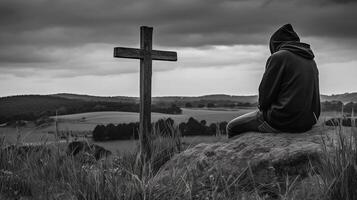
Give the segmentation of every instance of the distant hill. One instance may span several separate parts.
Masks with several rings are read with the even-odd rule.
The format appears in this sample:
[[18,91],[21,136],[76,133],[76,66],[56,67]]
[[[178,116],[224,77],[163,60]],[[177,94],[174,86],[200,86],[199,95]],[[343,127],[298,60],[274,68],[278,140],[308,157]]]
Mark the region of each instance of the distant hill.
[[[123,111],[138,112],[139,108],[138,103],[140,98],[136,97],[119,96],[107,97],[61,93],[60,94],[44,95],[24,95],[4,97],[0,98],[0,123],[17,120],[34,120],[40,117],[54,115],[56,111],[60,114],[69,114],[85,112],[102,111]],[[236,96],[221,94],[214,94],[194,97],[180,96],[172,96],[152,97],[153,104],[152,111],[164,113],[180,113],[178,108],[176,106],[182,107],[189,103],[194,106],[208,106],[210,104],[217,107],[224,106],[237,105],[237,103],[248,103],[248,106],[255,106],[258,98],[257,95],[243,96]],[[321,95],[321,101],[340,101],[344,103],[357,102],[357,93],[343,93],[345,94],[327,95]],[[172,104],[177,105],[172,107]]]
[[138,103],[140,98],[136,97],[116,96],[112,97],[108,97],[94,96],[78,94],[60,93],[58,94],[49,95],[52,96],[59,97],[69,99],[73,99],[87,101],[94,101],[113,102],[119,102]]
[[344,103],[355,102],[357,102],[357,92],[353,93],[347,93],[341,94],[325,95],[321,95],[321,101],[340,101]]
[[258,98],[257,99],[257,95],[247,96],[234,96],[222,94],[216,94],[212,95],[207,95],[195,97],[175,96],[170,96],[164,97],[166,96],[160,97],[155,97],[153,98],[153,102],[183,102],[202,101],[226,101],[239,102],[256,103]]
[[[55,95],[23,95],[4,97],[0,98],[0,124],[9,122],[12,123],[21,120],[32,121],[40,118],[44,119],[50,116],[80,113],[102,111],[116,111],[139,112],[139,105],[133,97],[95,97],[87,95],[63,94],[57,94]],[[182,112],[180,108],[176,106],[160,106],[152,105],[152,111],[154,112],[172,114],[178,114]]]
[[[211,94],[213,95],[193,96],[165,96],[153,97],[152,100],[153,103],[163,102],[170,103],[181,102],[204,101],[227,101],[249,103],[256,103],[258,99],[258,95],[250,95],[246,96],[219,94]],[[75,100],[89,101],[102,102],[111,102],[134,103],[139,103],[139,97],[117,96],[95,96],[79,94],[61,93],[56,94],[46,95],[23,95],[28,96],[56,97],[64,99]],[[357,92],[355,93],[350,93],[327,95],[321,95],[321,101],[340,101],[344,103],[353,102],[357,102]],[[8,98],[10,97],[2,97],[1,99]],[[9,96],[12,97],[18,97],[22,95],[17,96]]]
[[[227,101],[249,103],[256,103],[258,99],[258,95],[250,95],[246,96],[219,94],[211,94],[213,95],[195,96],[165,96],[153,97],[152,100],[153,103],[164,102],[169,103],[201,101]],[[57,97],[59,98],[73,100],[91,101],[100,102],[110,102],[133,103],[139,103],[139,97],[117,96],[95,96],[79,94],[61,93],[56,94],[48,95],[24,95],[27,96]],[[340,101],[344,103],[353,102],[357,102],[357,93],[345,93],[343,94],[325,95],[321,95],[321,101]],[[2,97],[1,99],[8,98],[10,97]],[[16,97],[15,95],[11,97]]]
[[[243,96],[239,96],[220,94],[215,94],[213,95],[207,95],[195,97],[170,96],[168,97],[155,97],[153,98],[153,102],[158,101],[172,101],[170,102],[178,101],[176,102],[185,101],[216,101],[227,101],[240,102],[255,103],[259,100],[257,95]],[[357,102],[357,92],[353,93],[336,94],[332,95],[321,95],[320,97],[322,102],[325,101],[340,101],[344,103],[355,102]]]
[[63,109],[67,107],[75,107],[81,104],[80,100],[62,98],[53,96],[45,95],[21,95],[17,96],[4,97],[0,98],[0,123],[2,123],[17,120],[33,120],[43,116],[46,116],[55,114],[56,110]]
[[[160,102],[170,103],[181,102],[206,101],[226,101],[239,102],[256,103],[258,98],[257,99],[257,95],[245,96],[236,96],[221,94],[213,94],[215,95],[194,96],[165,96],[153,97],[152,100],[153,104]],[[60,93],[58,94],[53,94],[49,96],[51,96],[64,98],[69,99],[81,100],[86,101],[93,101],[114,102],[118,102],[139,103],[139,97],[117,96],[113,96],[109,97],[85,95],[79,94]]]

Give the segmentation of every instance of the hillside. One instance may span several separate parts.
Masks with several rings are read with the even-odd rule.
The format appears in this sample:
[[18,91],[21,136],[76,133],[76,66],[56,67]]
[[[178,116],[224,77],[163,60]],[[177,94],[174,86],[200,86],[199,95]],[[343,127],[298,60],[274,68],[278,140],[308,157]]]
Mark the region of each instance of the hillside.
[[[160,97],[155,97],[154,96],[153,101],[173,101],[171,102],[178,101],[176,102],[184,101],[182,102],[189,101],[228,101],[239,102],[252,103],[250,104],[256,103],[258,99],[258,95],[240,96],[231,95],[219,94],[215,94],[213,95],[207,95],[195,97],[184,97],[180,96],[164,97],[166,96]],[[321,100],[321,102],[326,101],[340,101],[344,103],[353,102],[357,102],[357,92],[352,93],[337,94],[329,95],[323,95],[323,94],[320,96]]]
[[[68,95],[67,97],[58,95],[20,95],[18,96],[0,97],[0,124],[4,123],[13,122],[20,120],[24,120],[31,121],[56,115],[56,114],[61,115],[87,112],[108,111],[114,111],[139,112],[139,105],[133,101],[127,101],[129,100],[122,101],[109,97],[94,97],[82,95]],[[182,112],[181,109],[175,106],[160,106],[152,105],[152,111],[155,112],[173,114],[178,114]]]
[[[257,102],[257,95],[243,96],[236,96],[221,94],[212,94],[214,95],[194,96],[165,96],[153,97],[152,100],[153,103],[164,102],[169,103],[182,102],[205,101],[223,101],[242,102],[253,103]],[[95,96],[78,94],[60,93],[58,94],[53,94],[48,96],[59,97],[69,99],[73,99],[87,101],[92,101],[115,102],[127,102],[134,103],[132,102],[139,103],[139,97],[117,96],[113,96],[109,97],[103,96]]]
[[120,102],[135,103],[139,102],[139,98],[135,97],[118,96],[108,97],[95,96],[78,94],[61,93],[57,94],[49,95],[52,96],[59,97],[69,99],[73,99],[87,101],[95,101],[112,102]]
[[213,95],[207,95],[195,97],[174,96],[153,97],[153,102],[184,102],[203,101],[228,101],[237,102],[252,103],[256,103],[257,101],[257,95],[245,96],[234,96],[222,94],[215,94]]
[[[54,115],[58,112],[58,114],[70,114],[86,112],[105,111],[117,111],[138,112],[139,108],[138,103],[140,98],[136,97],[119,96],[107,97],[74,94],[60,93],[61,94],[43,95],[24,95],[4,97],[0,98],[0,124],[6,122],[20,120],[34,120],[43,117]],[[195,107],[202,107],[212,105],[218,107],[234,106],[238,103],[248,103],[248,106],[255,106],[257,99],[257,95],[245,96],[235,96],[219,94],[194,97],[180,96],[172,96],[152,97],[153,104],[152,111],[156,112],[165,113],[176,114],[181,112],[178,107],[183,107],[188,103]],[[329,95],[321,95],[321,101],[340,101],[344,103],[353,102],[357,102],[357,93],[343,93],[345,94]],[[172,104],[179,106],[172,106]]]
[[[228,101],[237,102],[252,103],[256,103],[258,99],[258,95],[250,95],[246,96],[242,95],[235,95],[215,94],[210,95],[196,96],[161,96],[152,98],[153,103],[164,102],[169,103],[182,102],[205,101]],[[85,95],[73,94],[63,93],[58,94],[54,94],[50,96],[60,97],[70,99],[77,99],[87,101],[95,101],[116,102],[134,102],[139,103],[139,97],[117,96],[108,97]],[[340,101],[345,103],[352,102],[357,102],[357,92],[353,93],[349,93],[328,95],[321,95],[321,101]]]
[[321,95],[321,101],[340,101],[344,103],[355,102],[357,102],[357,92],[353,93],[347,93],[341,94],[325,95]]

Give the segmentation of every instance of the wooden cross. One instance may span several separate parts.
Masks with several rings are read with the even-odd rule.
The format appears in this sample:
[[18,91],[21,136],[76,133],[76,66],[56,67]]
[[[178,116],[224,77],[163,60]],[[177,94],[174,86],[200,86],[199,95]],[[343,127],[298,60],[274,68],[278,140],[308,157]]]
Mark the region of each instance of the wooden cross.
[[140,49],[119,47],[114,47],[114,57],[123,58],[140,59],[140,122],[139,131],[140,147],[140,151],[142,158],[146,161],[151,158],[151,149],[149,144],[149,140],[151,135],[151,90],[152,68],[152,60],[177,61],[177,52],[152,50],[152,39],[153,27],[140,26]]

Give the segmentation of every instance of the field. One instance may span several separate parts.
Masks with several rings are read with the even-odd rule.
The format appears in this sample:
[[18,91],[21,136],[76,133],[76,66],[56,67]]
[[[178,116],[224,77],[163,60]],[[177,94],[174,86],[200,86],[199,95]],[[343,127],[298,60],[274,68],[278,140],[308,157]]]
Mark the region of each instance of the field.
[[[92,131],[97,124],[104,124],[115,123],[113,124],[135,122],[139,121],[139,114],[131,112],[92,112],[90,113],[84,113],[78,114],[57,116],[58,126],[59,132],[69,133],[75,135],[83,136],[84,135],[90,135]],[[224,121],[228,121],[243,114],[253,110],[253,108],[245,108],[233,110],[221,109],[187,109],[183,108],[183,113],[179,115],[162,114],[158,113],[152,113],[152,121],[156,121],[163,118],[172,118],[176,124],[187,121],[191,116],[198,120],[205,120],[209,123],[212,123]],[[0,136],[5,137],[5,143],[14,143],[17,141],[21,141],[25,143],[36,143],[46,141],[50,142],[55,140],[54,134],[55,132],[55,124],[50,124],[46,126],[38,127],[31,123],[22,127],[4,127],[0,128]],[[94,142],[99,145],[100,145],[113,152],[122,151],[133,151],[137,145],[137,141],[131,140],[127,140],[123,141]],[[202,142],[211,142],[221,140],[221,138],[217,138],[206,136],[195,136],[197,137],[183,138],[183,141],[192,145]],[[86,139],[90,140],[92,139],[88,138]]]
[[[86,135],[90,135],[92,131],[97,124],[104,124],[115,123],[113,124],[135,122],[139,121],[139,114],[130,112],[92,112],[90,113],[86,113],[58,116],[58,128],[59,132],[72,133],[72,134],[81,136]],[[187,121],[191,116],[198,120],[206,120],[208,124],[223,121],[229,121],[234,118],[253,110],[255,108],[227,109],[221,109],[217,108],[213,109],[189,109],[183,108],[183,113],[179,115],[162,114],[158,113],[152,113],[152,122],[162,118],[172,118],[176,124]],[[36,143],[46,141],[54,141],[55,124],[51,124],[46,126],[38,127],[32,124],[28,124],[27,126],[21,127],[0,127],[0,136],[5,137],[5,143],[13,143],[19,140],[26,143]],[[94,142],[114,152],[121,151],[133,151],[137,145],[137,141],[124,140],[126,141],[123,141]],[[197,136],[195,137],[183,138],[184,142],[192,144],[196,144],[200,142],[211,142],[223,139],[222,138],[218,138],[206,136]],[[330,117],[340,115],[336,112],[326,112],[321,115],[320,120],[321,122]]]
[[[204,177],[198,178],[187,171],[190,167],[202,169],[201,165],[185,165],[175,168],[174,172],[166,175],[159,170],[171,157],[187,147],[184,142],[189,142],[193,145],[197,142],[211,142],[219,140],[227,140],[223,137],[196,137],[184,138],[182,143],[177,143],[176,133],[169,137],[157,137],[155,142],[150,144],[153,150],[153,159],[144,163],[138,162],[138,151],[132,150],[136,145],[134,141],[121,141],[98,144],[116,147],[121,146],[123,151],[126,147],[130,151],[121,153],[96,162],[88,152],[74,156],[66,156],[65,145],[57,143],[30,150],[22,155],[20,148],[4,148],[4,144],[0,142],[0,179],[0,199],[164,199],[198,199],[251,199],[255,200],[276,199],[289,200],[312,199],[354,199],[357,195],[355,188],[356,184],[356,144],[349,141],[357,141],[354,134],[347,138],[344,131],[353,131],[349,128],[337,128],[336,131],[340,139],[336,144],[336,148],[332,152],[323,150],[321,163],[308,169],[311,173],[304,179],[297,177],[282,174],[282,179],[272,178],[268,185],[270,190],[261,187],[260,183],[254,181],[259,179],[259,173],[253,175],[256,179],[249,180],[253,173],[250,167],[239,174],[224,176],[227,171],[224,167],[224,162],[213,170],[202,171]],[[230,162],[231,157],[227,157],[223,160]],[[323,149],[327,148],[324,143]],[[159,178],[164,175],[165,179]]]
[[[86,113],[67,115],[58,116],[58,127],[59,131],[64,131],[81,132],[92,131],[97,124],[107,124],[111,123],[116,124],[120,123],[139,122],[139,114],[132,112],[92,112],[90,113]],[[216,110],[200,109],[185,109],[184,107],[182,114],[177,115],[156,113],[152,113],[152,121],[156,121],[162,118],[172,118],[177,124],[188,120],[189,116],[199,120],[205,120],[209,123],[219,122],[224,121],[228,121],[236,117],[253,110],[253,108],[245,108],[234,110],[214,109]],[[41,133],[45,133],[54,132],[55,128],[53,123],[48,126],[42,127],[37,127],[30,124],[30,125],[18,128],[14,127],[8,128],[0,128],[0,133],[6,133],[12,134],[17,132],[26,133],[24,132]]]
[[[257,200],[270,199],[258,191],[258,186],[252,189],[240,190],[243,186],[240,181],[236,181],[241,175],[232,182],[222,176],[223,170],[218,170],[209,176],[213,181],[208,183],[207,188],[203,189],[197,186],[206,184],[194,178],[171,175],[172,180],[165,188],[164,193],[153,192],[155,188],[151,187],[158,176],[156,171],[173,155],[188,147],[201,143],[208,143],[229,140],[223,136],[205,136],[183,137],[177,147],[177,135],[167,138],[158,138],[155,143],[151,143],[153,150],[153,159],[142,165],[137,163],[138,148],[138,141],[131,140],[100,142],[94,142],[115,153],[109,160],[103,160],[93,164],[86,164],[85,156],[82,164],[82,157],[65,156],[66,146],[61,143],[55,143],[51,145],[55,150],[53,154],[47,156],[45,148],[37,152],[29,152],[24,159],[17,159],[13,151],[4,151],[5,148],[0,148],[1,165],[0,198],[15,197],[12,199],[20,199],[24,196],[35,197],[32,199],[159,199],[160,195],[174,196],[170,199],[193,199],[192,194],[199,199],[207,199],[206,196],[214,197],[218,194],[222,197],[217,199],[253,199]],[[331,159],[328,153],[321,155],[326,159],[319,168],[322,172],[318,174],[313,173],[303,181],[297,180],[299,176],[293,180],[287,175],[285,184],[274,180],[269,184],[278,187],[271,190],[283,200],[310,199],[353,199],[356,180],[356,167],[350,168],[350,164],[356,162],[356,150],[355,143],[347,143],[340,132],[343,143],[336,150],[336,160]],[[91,130],[96,124],[117,123],[126,123],[138,120],[138,113],[112,112],[100,112],[96,113],[85,113],[73,115],[58,116],[58,130],[82,135],[89,134]],[[191,117],[211,123],[222,121],[228,121],[235,117],[248,112],[253,109],[229,110],[217,109],[213,110],[197,109],[184,109],[184,113],[180,115],[166,115],[154,113],[153,120],[170,117],[177,123],[185,121]],[[48,126],[36,127],[32,124],[20,128],[12,127],[4,127],[0,128],[1,135],[6,137],[6,143],[14,143],[19,135],[21,141],[36,143],[45,140],[54,141],[54,123]],[[320,119],[321,124],[326,118],[340,116],[337,112],[323,113]],[[221,188],[213,191],[212,188]],[[154,167],[144,168],[148,165]],[[0,147],[4,147],[2,142]],[[189,188],[190,193],[186,192]]]
[[[120,123],[139,122],[139,114],[130,112],[93,112],[91,113],[85,113],[59,116],[58,118],[60,122],[61,129],[82,130],[93,130],[93,127],[98,124],[107,124],[111,123],[115,124]],[[152,113],[152,121],[156,121],[162,118],[171,118],[177,123],[179,123],[187,121],[189,117],[193,117],[199,120],[205,120],[209,123],[219,122],[224,121],[228,121],[236,117],[253,110],[253,108],[245,108],[233,110],[229,109],[223,110],[225,109],[187,109],[183,108],[182,114],[176,115],[170,114]]]

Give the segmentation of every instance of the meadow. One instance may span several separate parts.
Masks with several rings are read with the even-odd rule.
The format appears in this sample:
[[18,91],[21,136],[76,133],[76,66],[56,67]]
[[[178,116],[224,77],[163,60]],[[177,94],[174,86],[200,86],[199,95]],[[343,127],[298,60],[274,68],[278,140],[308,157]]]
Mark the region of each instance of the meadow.
[[[0,199],[10,197],[10,199],[26,196],[35,197],[27,199],[156,199],[153,188],[150,184],[156,177],[156,169],[174,154],[200,143],[208,143],[227,140],[226,136],[205,136],[181,137],[176,134],[168,138],[160,138],[151,144],[154,151],[153,163],[148,163],[141,165],[135,162],[138,155],[138,141],[132,140],[94,142],[113,152],[114,156],[109,160],[104,160],[98,163],[84,164],[77,158],[65,155],[65,141],[55,141],[54,134],[54,124],[37,127],[30,124],[24,127],[1,127],[0,132],[2,136],[0,158]],[[356,148],[355,143],[349,143],[353,138],[345,139],[341,137],[341,141],[337,147],[333,157],[326,153],[323,159],[320,174],[311,174],[307,181],[300,183],[287,177],[286,185],[289,190],[281,190],[278,199],[290,200],[298,199],[343,199],[347,196],[355,195],[350,190],[353,186],[357,173],[351,168],[345,168],[356,163]],[[134,122],[138,120],[138,113],[118,112],[95,112],[58,116],[58,130],[70,132],[81,135],[89,134],[96,124],[120,123]],[[205,120],[209,123],[228,121],[253,109],[245,108],[237,110],[214,108],[216,109],[183,109],[183,115],[172,115],[153,113],[153,121],[163,118],[173,118],[176,124],[186,121],[190,116],[200,120]],[[3,151],[3,147],[10,143],[52,143],[53,155],[47,155],[47,147],[39,152],[29,152],[25,159],[19,160],[15,155],[16,151]],[[260,200],[267,199],[254,191],[244,192],[235,190],[234,187],[224,189],[221,198],[214,198],[214,191],[208,191],[212,196],[207,199],[253,199]],[[194,199],[195,188],[191,188],[192,194],[181,194],[177,192],[185,189],[174,186],[168,186],[169,196],[186,199]],[[340,112],[323,112],[319,124],[330,117],[341,116]],[[177,181],[186,181],[185,185],[192,187],[198,184],[193,180],[181,180],[179,176]],[[157,164],[156,159],[162,159],[162,149],[169,150],[164,156],[165,160]],[[144,166],[155,164],[156,168],[148,171]],[[219,187],[213,183],[210,187]],[[335,131],[341,133],[341,128]],[[90,141],[92,138],[83,138]],[[177,134],[177,128],[173,131]],[[179,147],[176,145],[179,140]]]
[[[129,112],[89,112],[91,113],[86,113],[67,115],[61,115],[57,116],[57,126],[59,132],[71,133],[79,136],[90,135],[96,125],[114,123],[112,124],[135,122],[139,121],[139,113]],[[222,109],[218,108],[212,109],[189,109],[183,108],[182,114],[175,115],[171,114],[152,113],[152,121],[154,122],[163,118],[172,118],[176,124],[187,121],[190,117],[192,117],[198,120],[206,120],[208,124],[224,121],[228,121],[234,118],[253,110],[255,108],[227,109]],[[54,141],[55,125],[54,123],[41,126],[37,126],[30,124],[20,127],[0,127],[0,136],[5,136],[5,143],[14,143],[17,141],[21,141],[25,143],[36,143],[42,141]],[[97,142],[96,143],[114,152],[118,150],[123,151],[129,151],[133,150],[136,143],[136,141],[132,141],[119,141]],[[216,140],[206,136],[196,136],[189,139],[183,139],[197,144],[200,141],[205,141]]]
[[[126,152],[121,152],[109,158],[93,162],[87,154],[82,154],[78,156],[66,156],[65,146],[61,143],[54,142],[53,144],[40,146],[40,148],[20,153],[18,147],[7,149],[3,141],[0,141],[0,199],[71,199],[75,200],[94,199],[162,199],[185,199],[190,200],[195,199],[262,200],[274,199],[289,200],[318,199],[325,200],[351,200],[357,197],[356,189],[357,171],[356,143],[350,141],[357,141],[356,135],[348,128],[336,128],[336,134],[339,136],[333,151],[325,151],[321,156],[321,164],[317,166],[318,174],[315,170],[315,166],[311,166],[311,174],[302,181],[299,176],[295,177],[286,176],[286,181],[280,182],[271,181],[273,187],[270,196],[259,192],[259,187],[250,189],[243,187],[244,181],[239,180],[246,175],[242,174],[229,180],[224,178],[219,170],[209,176],[213,181],[208,184],[187,176],[183,177],[171,174],[169,178],[176,184],[167,184],[161,193],[156,193],[155,180],[159,178],[159,168],[175,154],[186,149],[183,139],[179,136],[177,127],[173,129],[173,134],[167,138],[154,133],[155,138],[150,145],[153,150],[152,159],[144,163],[138,162],[138,151]],[[329,148],[323,144],[323,149]],[[215,138],[219,140],[220,136]]]
[[[71,133],[78,136],[82,139],[86,135],[90,135],[96,125],[114,123],[112,124],[135,122],[139,121],[139,114],[131,112],[92,112],[88,113],[84,113],[68,115],[57,115],[58,127],[59,132]],[[154,122],[163,118],[172,118],[175,122],[176,125],[182,122],[186,122],[191,117],[192,117],[198,120],[206,120],[207,124],[230,120],[255,109],[251,107],[245,107],[237,109],[217,108],[204,109],[206,108],[194,109],[182,108],[183,112],[177,115],[170,114],[152,113],[152,121]],[[40,126],[36,126],[30,123],[28,125],[20,127],[0,127],[0,136],[5,137],[5,143],[12,144],[20,141],[24,143],[29,143],[50,142],[55,141],[54,132],[55,134],[55,127],[54,123]],[[133,140],[116,140],[118,141],[93,142],[113,152],[133,152],[137,145],[137,141]],[[224,139],[210,136],[194,136],[192,137],[183,137],[182,141],[190,145],[194,145],[203,142],[209,143]],[[341,115],[339,112],[322,112],[320,119],[321,123],[328,118]],[[91,138],[84,138],[87,140],[92,141]]]
[[[111,123],[116,124],[120,123],[139,122],[139,114],[130,112],[93,112],[89,113],[84,113],[78,114],[57,116],[60,122],[60,128],[65,130],[66,129],[87,131],[88,130],[93,130],[94,126],[98,124],[107,124]],[[192,109],[182,108],[182,114],[170,114],[152,113],[152,121],[154,122],[160,119],[165,118],[172,118],[177,125],[182,122],[186,122],[190,117],[192,117],[198,120],[206,120],[208,124],[218,122],[225,121],[229,121],[234,118],[253,110],[254,108],[228,109]]]

